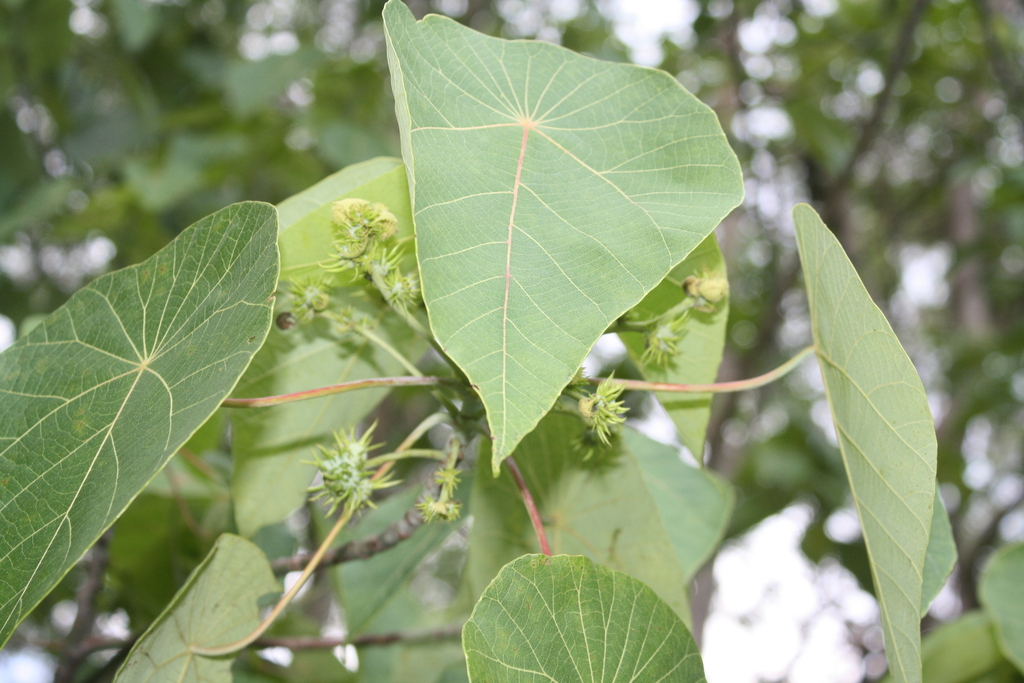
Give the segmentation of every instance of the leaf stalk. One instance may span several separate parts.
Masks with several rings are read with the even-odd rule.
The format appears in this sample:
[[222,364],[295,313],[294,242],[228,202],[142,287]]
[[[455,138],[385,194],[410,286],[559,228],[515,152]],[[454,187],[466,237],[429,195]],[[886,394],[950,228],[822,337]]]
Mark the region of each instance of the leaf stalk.
[[778,367],[762,375],[747,379],[727,382],[706,384],[679,384],[608,378],[587,378],[588,382],[593,385],[598,385],[605,381],[622,385],[624,389],[633,390],[684,393],[730,393],[755,389],[773,382],[781,378],[790,372],[817,349],[812,345],[803,349],[793,357]]
[[249,398],[228,398],[223,401],[222,406],[229,408],[253,408],[273,406],[318,398],[358,390],[382,387],[432,386],[445,385],[458,385],[459,381],[454,378],[416,375],[411,376],[376,378],[347,382],[304,391],[267,397]]
[[551,550],[539,512],[531,493],[520,470],[510,455],[505,461],[508,465],[516,484],[520,491],[539,542],[540,548],[543,554],[551,556]]

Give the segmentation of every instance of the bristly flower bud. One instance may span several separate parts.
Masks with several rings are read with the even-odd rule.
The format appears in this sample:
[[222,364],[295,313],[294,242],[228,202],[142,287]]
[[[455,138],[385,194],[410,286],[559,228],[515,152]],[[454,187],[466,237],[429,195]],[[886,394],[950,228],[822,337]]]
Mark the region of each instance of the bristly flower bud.
[[663,366],[680,353],[680,344],[686,333],[685,325],[688,316],[685,310],[682,314],[666,321],[659,321],[646,333],[644,338],[645,348],[641,358],[641,363]]
[[431,497],[427,497],[415,506],[427,523],[439,520],[444,521],[454,521],[459,519],[462,505],[460,501],[452,499],[446,500],[438,500]]
[[321,472],[322,483],[309,489],[309,493],[316,493],[312,500],[326,499],[331,514],[344,504],[354,511],[366,505],[372,506],[371,497],[374,490],[387,487],[397,483],[386,477],[376,480],[372,479],[372,474],[366,467],[367,457],[371,451],[379,447],[370,443],[375,425],[367,430],[360,439],[355,437],[354,429],[348,432],[342,431],[335,433],[335,446],[328,448],[318,446],[320,453],[315,454],[315,464]]
[[682,286],[687,295],[697,300],[694,306],[697,310],[704,312],[713,312],[718,304],[728,295],[729,289],[728,280],[724,274],[715,272],[713,273],[705,271],[700,277],[690,276],[685,279]]
[[624,415],[627,411],[622,402],[617,400],[623,391],[624,387],[621,383],[615,382],[612,376],[599,384],[595,392],[581,399],[578,404],[580,412],[592,427],[599,438],[606,445],[610,443],[609,437],[613,429],[625,421]]
[[371,240],[378,239],[383,240],[397,233],[397,220],[383,204],[370,202],[361,199],[347,198],[334,203],[332,207],[332,217],[337,227],[335,231],[336,240],[335,249],[347,258],[356,258],[363,253]]
[[384,280],[397,274],[400,274],[400,270],[402,255],[401,249],[397,247],[393,248],[389,248],[382,246],[377,249],[365,259],[367,271],[371,276]]
[[420,291],[418,279],[415,273],[404,275],[396,270],[384,278],[384,287],[382,293],[389,304],[397,308],[407,309],[411,306],[415,306],[419,299]]
[[304,323],[312,321],[316,314],[325,311],[331,301],[326,281],[322,278],[310,278],[291,281],[289,290],[294,302],[292,313],[298,321]]

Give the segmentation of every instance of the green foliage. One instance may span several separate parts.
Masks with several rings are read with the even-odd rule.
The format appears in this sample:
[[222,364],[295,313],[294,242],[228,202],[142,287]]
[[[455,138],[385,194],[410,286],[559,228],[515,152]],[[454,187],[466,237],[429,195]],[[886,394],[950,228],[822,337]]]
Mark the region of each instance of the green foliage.
[[838,439],[867,544],[891,668],[897,682],[921,681],[919,625],[922,600],[923,575],[935,500],[935,433],[930,410],[918,374],[882,313],[874,304],[835,237],[808,205],[796,206],[794,218],[807,291],[815,342]]
[[200,427],[230,391],[267,334],[270,323],[270,296],[277,278],[276,211],[266,204],[246,203],[224,209],[184,231],[175,242],[144,263],[98,279],[0,356],[0,407],[5,417],[0,428],[2,497],[0,505],[6,530],[0,548],[0,642],[6,641],[21,618],[39,602],[179,448]]
[[697,647],[681,619],[644,584],[628,576],[596,564],[584,557],[527,555],[505,566],[484,592],[464,630],[463,639],[471,680],[497,681],[577,681],[581,683],[621,681],[699,683],[705,680]]
[[1004,656],[1024,674],[1024,583],[1021,579],[1024,574],[1024,543],[1005,546],[993,556],[986,567],[979,586],[979,597],[994,625],[997,639]]
[[[310,448],[316,443],[328,444],[332,431],[343,425],[356,425],[386,394],[385,389],[325,397],[310,402],[239,411],[231,415],[236,436],[233,442],[234,469],[232,480],[236,519],[242,534],[249,537],[262,526],[279,522],[303,503],[313,471]],[[329,320],[321,318],[288,330],[276,324],[234,393],[236,397],[255,397],[290,393],[336,383],[404,373],[402,364],[366,339],[350,334],[338,339]],[[327,259],[333,239],[332,202],[353,196],[385,203],[399,220],[399,236],[411,236],[412,228],[404,171],[395,160],[374,160],[342,171],[281,204],[282,222],[281,227],[282,281],[314,276],[321,271],[318,264]],[[332,311],[351,307],[360,315],[380,323],[374,330],[411,358],[423,353],[424,341],[410,334],[396,314],[382,311],[361,295],[361,290],[348,287],[332,290]],[[291,303],[280,296],[275,310],[278,316],[288,311]],[[349,276],[331,275],[333,283],[348,282]]]
[[742,194],[738,165],[712,112],[665,74],[624,65],[605,64],[541,42],[509,43],[488,38],[437,16],[419,22],[396,0],[385,6],[385,25],[404,155],[409,174],[425,300],[437,340],[476,386],[486,408],[494,442],[493,471],[550,408],[605,328],[645,296],[738,204]]
[[[552,413],[520,444],[514,455],[540,510],[555,554],[579,554],[637,578],[652,588],[686,622],[690,621],[687,583],[722,539],[732,505],[730,486],[711,473],[682,464],[675,449],[659,444],[628,428],[612,447],[597,446],[589,453],[579,444],[586,431],[580,419],[571,415]],[[479,594],[504,564],[524,553],[536,552],[538,547],[520,495],[508,471],[496,480],[485,467],[479,469],[469,508],[473,518],[467,573],[474,595]]]
[[[997,551],[979,582],[983,609],[918,636],[949,604],[927,611],[962,556],[952,584],[969,607],[980,558],[1012,530],[1014,447],[1019,441],[1019,328],[1022,225],[1019,120],[1012,81],[991,85],[980,47],[997,57],[1004,27],[988,7],[941,3],[907,19],[908,62],[883,78],[892,8],[842,1],[826,22],[802,3],[707,3],[685,51],[663,40],[664,72],[620,63],[625,49],[600,11],[586,5],[574,21],[537,14],[572,51],[543,42],[498,40],[437,16],[417,22],[401,3],[352,6],[348,29],[327,5],[230,0],[202,3],[76,3],[72,18],[55,4],[0,0],[0,143],[0,240],[17,240],[0,258],[0,300],[23,337],[0,358],[0,642],[31,612],[12,647],[46,644],[78,677],[121,680],[268,681],[703,680],[703,666],[687,627],[707,613],[701,572],[724,541],[795,502],[812,515],[802,546],[811,559],[838,558],[878,600],[892,681],[1009,683],[1022,677],[1020,545]],[[974,322],[968,338],[914,351],[929,367],[924,385],[882,312],[926,337],[945,313],[907,305],[896,262],[931,241],[954,254],[949,309]],[[311,581],[265,635],[301,639],[287,667],[251,650],[232,660],[278,587],[270,571],[316,573],[321,545],[332,581]],[[61,632],[53,605],[74,598],[82,615],[124,608],[138,643],[107,664],[86,655],[92,623]],[[96,280],[42,320],[97,269],[62,278],[51,263],[107,236],[119,248],[113,266],[141,261],[197,216],[214,211],[147,262]],[[709,387],[719,372],[741,378],[798,347],[804,300],[783,199],[808,195],[837,235],[805,204],[793,212],[814,345],[762,378]],[[840,450],[831,447],[806,376],[764,389],[812,351],[818,356]],[[462,21],[494,35],[522,32],[506,4],[471,3]],[[695,462],[638,431],[664,408]],[[853,500],[864,539],[835,538],[825,520]],[[359,670],[348,671],[321,638],[342,631],[358,639]],[[581,363],[608,332],[625,342],[625,358],[594,350],[602,378],[583,377]],[[778,136],[756,130],[772,114],[796,128]],[[770,21],[776,44],[762,50],[749,42]],[[278,202],[279,234],[269,204],[224,205],[248,196]],[[975,467],[962,472],[962,455],[996,471],[987,485]],[[16,282],[10,264],[22,255],[36,272]],[[943,419],[939,449],[924,387]],[[114,533],[72,567],[120,514]],[[385,97],[385,52],[397,108]],[[712,421],[712,393],[748,390],[719,401]],[[930,181],[911,193],[901,173]],[[464,655],[454,637],[468,615]],[[890,90],[870,99],[874,75]],[[964,142],[988,136],[982,156]],[[956,527],[938,497],[937,472]],[[272,407],[236,407],[269,396]]]
[[231,680],[231,659],[202,657],[190,651],[193,646],[210,647],[233,641],[249,632],[259,621],[258,601],[265,595],[280,590],[261,550],[247,540],[226,533],[220,537],[208,556],[196,569],[166,609],[135,645],[115,680],[120,683],[146,680],[156,683],[176,683],[182,681],[192,681],[196,683],[226,683]]

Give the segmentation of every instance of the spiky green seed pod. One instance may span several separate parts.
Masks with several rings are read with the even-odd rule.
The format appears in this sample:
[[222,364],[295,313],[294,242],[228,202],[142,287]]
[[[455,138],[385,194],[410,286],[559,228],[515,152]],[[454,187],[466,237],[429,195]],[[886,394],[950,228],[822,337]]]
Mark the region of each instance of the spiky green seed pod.
[[316,314],[326,310],[330,302],[329,290],[325,280],[320,278],[300,279],[290,283],[289,292],[294,302],[292,313],[299,322],[310,322]]
[[369,454],[378,447],[371,442],[374,425],[359,438],[355,437],[354,430],[335,432],[335,445],[329,449],[319,445],[320,453],[315,454],[315,464],[321,473],[322,483],[309,489],[309,493],[316,493],[312,500],[325,499],[329,508],[328,514],[333,514],[342,504],[356,511],[365,505],[372,505],[371,498],[374,490],[393,485],[394,481],[386,477],[374,480],[371,471],[366,468],[366,461]]
[[609,444],[611,431],[625,421],[624,415],[627,411],[622,402],[617,400],[624,388],[622,384],[613,381],[613,376],[600,383],[595,392],[581,399],[578,404],[580,412],[604,444]]
[[390,305],[404,309],[414,305],[419,301],[420,289],[418,279],[415,274],[404,275],[397,271],[392,271],[392,273],[384,279],[383,295]]
[[394,235],[397,231],[397,220],[385,205],[355,198],[347,198],[334,203],[332,207],[332,217],[338,228],[336,232],[338,239],[365,237],[369,239],[386,239]]
[[461,502],[453,499],[447,500],[438,500],[429,497],[415,506],[423,517],[425,522],[432,522],[437,520],[448,521],[454,521],[459,519],[462,505]]
[[667,365],[670,361],[681,353],[681,343],[686,333],[685,324],[688,317],[685,311],[674,318],[656,323],[646,334],[644,339],[645,350],[641,358],[642,363],[660,366]]
[[690,276],[685,279],[682,286],[687,295],[697,300],[695,307],[698,311],[709,312],[715,310],[717,304],[723,300],[728,294],[729,290],[728,280],[724,274],[716,272],[705,272],[700,276]]

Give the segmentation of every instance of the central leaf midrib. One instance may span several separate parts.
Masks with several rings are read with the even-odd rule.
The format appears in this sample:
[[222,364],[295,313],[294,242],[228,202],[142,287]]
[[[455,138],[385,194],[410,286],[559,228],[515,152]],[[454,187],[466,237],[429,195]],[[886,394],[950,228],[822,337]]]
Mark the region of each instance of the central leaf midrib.
[[502,309],[502,388],[501,392],[502,402],[502,434],[507,431],[507,369],[508,347],[507,339],[508,317],[508,309],[511,280],[512,239],[514,227],[518,196],[527,145],[532,122],[525,120],[523,124],[523,134],[512,193],[512,202],[508,227],[506,261],[504,302]]

